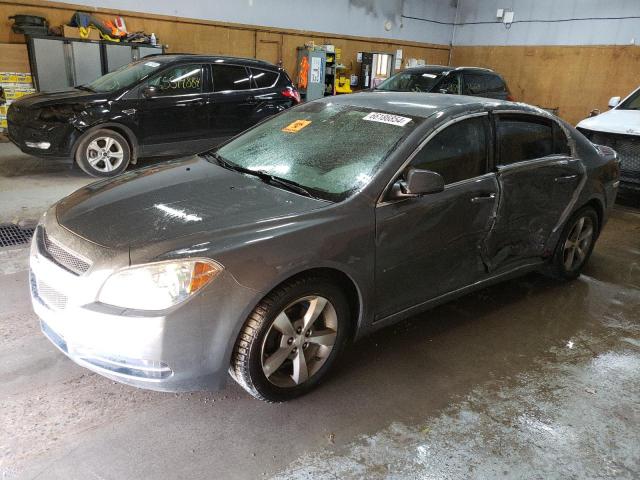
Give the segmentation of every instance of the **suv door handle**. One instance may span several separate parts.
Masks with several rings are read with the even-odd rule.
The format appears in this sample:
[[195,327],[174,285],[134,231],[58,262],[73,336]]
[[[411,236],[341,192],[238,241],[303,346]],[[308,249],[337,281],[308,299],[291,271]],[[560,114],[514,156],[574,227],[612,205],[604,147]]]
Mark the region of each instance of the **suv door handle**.
[[560,176],[555,178],[555,182],[558,183],[567,183],[571,182],[576,179],[578,175],[577,174],[573,174],[573,175]]
[[251,96],[246,97],[246,103],[249,104],[254,104],[258,103],[258,102],[255,96],[251,95]]
[[484,196],[480,196],[471,198],[471,203],[478,203],[485,202],[494,201],[496,197],[496,193],[491,193],[491,194]]

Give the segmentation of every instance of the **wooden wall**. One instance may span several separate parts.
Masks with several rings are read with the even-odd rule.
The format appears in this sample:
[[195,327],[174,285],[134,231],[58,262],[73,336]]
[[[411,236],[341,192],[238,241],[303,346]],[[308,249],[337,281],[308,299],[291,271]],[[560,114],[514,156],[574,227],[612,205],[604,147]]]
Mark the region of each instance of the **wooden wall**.
[[[342,63],[357,72],[356,53],[362,51],[393,53],[399,48],[403,49],[403,58],[423,58],[432,63],[446,64],[449,53],[449,46],[426,44],[349,36],[347,32],[343,35],[261,27],[139,13],[98,8],[94,13],[99,17],[112,18],[118,14],[124,17],[129,31],[154,32],[161,42],[169,45],[168,52],[216,54],[257,58],[275,63],[280,60],[293,79],[296,66],[296,47],[301,46],[307,41],[314,40],[316,44],[331,43],[342,49]],[[20,13],[45,16],[52,26],[67,23],[76,10],[89,10],[85,7],[60,3],[30,0],[14,1],[0,0],[0,43],[24,43],[24,36],[13,33],[10,27],[12,23],[7,17]],[[0,70],[2,70],[2,58],[0,58]]]
[[518,46],[505,47],[499,46],[481,46],[475,47],[457,46],[452,49],[452,64],[456,66],[470,65],[491,68],[502,74],[505,78],[516,100],[548,108],[558,108],[560,116],[574,125],[589,114],[591,110],[596,108],[606,112],[609,98],[613,96],[625,96],[640,85],[640,48],[635,46],[536,46],[532,47]]

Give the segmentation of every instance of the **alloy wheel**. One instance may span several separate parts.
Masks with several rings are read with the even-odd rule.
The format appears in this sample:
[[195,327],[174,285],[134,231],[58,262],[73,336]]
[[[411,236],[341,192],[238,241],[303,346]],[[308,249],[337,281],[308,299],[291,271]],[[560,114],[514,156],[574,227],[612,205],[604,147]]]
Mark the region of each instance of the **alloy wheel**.
[[585,260],[593,241],[594,227],[592,220],[589,216],[581,216],[574,224],[565,242],[563,252],[563,261],[565,269],[569,272],[578,269]]
[[86,158],[91,167],[98,171],[107,173],[117,169],[122,164],[124,157],[124,151],[122,146],[115,138],[105,136],[96,138],[89,143],[86,150]]
[[269,382],[279,387],[288,388],[302,384],[320,370],[332,352],[337,336],[338,321],[335,308],[328,299],[320,296],[306,296],[291,303],[278,314],[264,337],[261,350],[261,363],[263,372]]

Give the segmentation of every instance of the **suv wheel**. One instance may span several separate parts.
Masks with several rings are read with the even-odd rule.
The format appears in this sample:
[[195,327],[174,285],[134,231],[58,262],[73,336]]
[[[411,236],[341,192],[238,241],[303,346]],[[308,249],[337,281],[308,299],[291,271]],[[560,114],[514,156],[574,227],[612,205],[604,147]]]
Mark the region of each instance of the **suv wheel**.
[[585,207],[574,214],[566,224],[562,234],[558,242],[552,262],[552,269],[554,276],[565,279],[572,279],[579,276],[583,267],[587,262],[593,250],[598,234],[598,215],[592,207]]
[[262,300],[246,321],[236,342],[230,368],[231,375],[243,388],[256,398],[270,402],[282,402],[306,393],[317,385],[327,374],[346,341],[350,324],[349,305],[342,291],[329,280],[322,277],[305,277],[287,283],[275,290]]
[[115,176],[123,172],[127,167],[130,161],[131,151],[127,140],[120,134],[112,130],[104,129],[98,129],[85,136],[79,143],[76,152],[76,161],[82,170],[88,174],[95,177],[110,177]]

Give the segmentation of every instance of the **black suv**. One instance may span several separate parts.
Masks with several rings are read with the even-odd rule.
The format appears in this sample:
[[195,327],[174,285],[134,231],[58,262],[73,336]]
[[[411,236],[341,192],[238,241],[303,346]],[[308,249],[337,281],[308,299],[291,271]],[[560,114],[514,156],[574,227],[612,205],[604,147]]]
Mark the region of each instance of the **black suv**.
[[497,73],[489,69],[474,67],[452,67],[432,65],[409,68],[395,74],[380,84],[375,90],[388,91],[408,91],[466,95],[514,101],[504,79]]
[[221,143],[265,118],[298,103],[301,98],[284,69],[259,60],[212,56],[188,55],[154,55],[145,58],[99,78],[92,83],[62,92],[41,93],[25,97],[13,103],[8,111],[8,136],[23,152],[44,157],[73,158],[84,171],[93,176],[108,177],[119,174],[140,157],[175,155],[202,151]]

